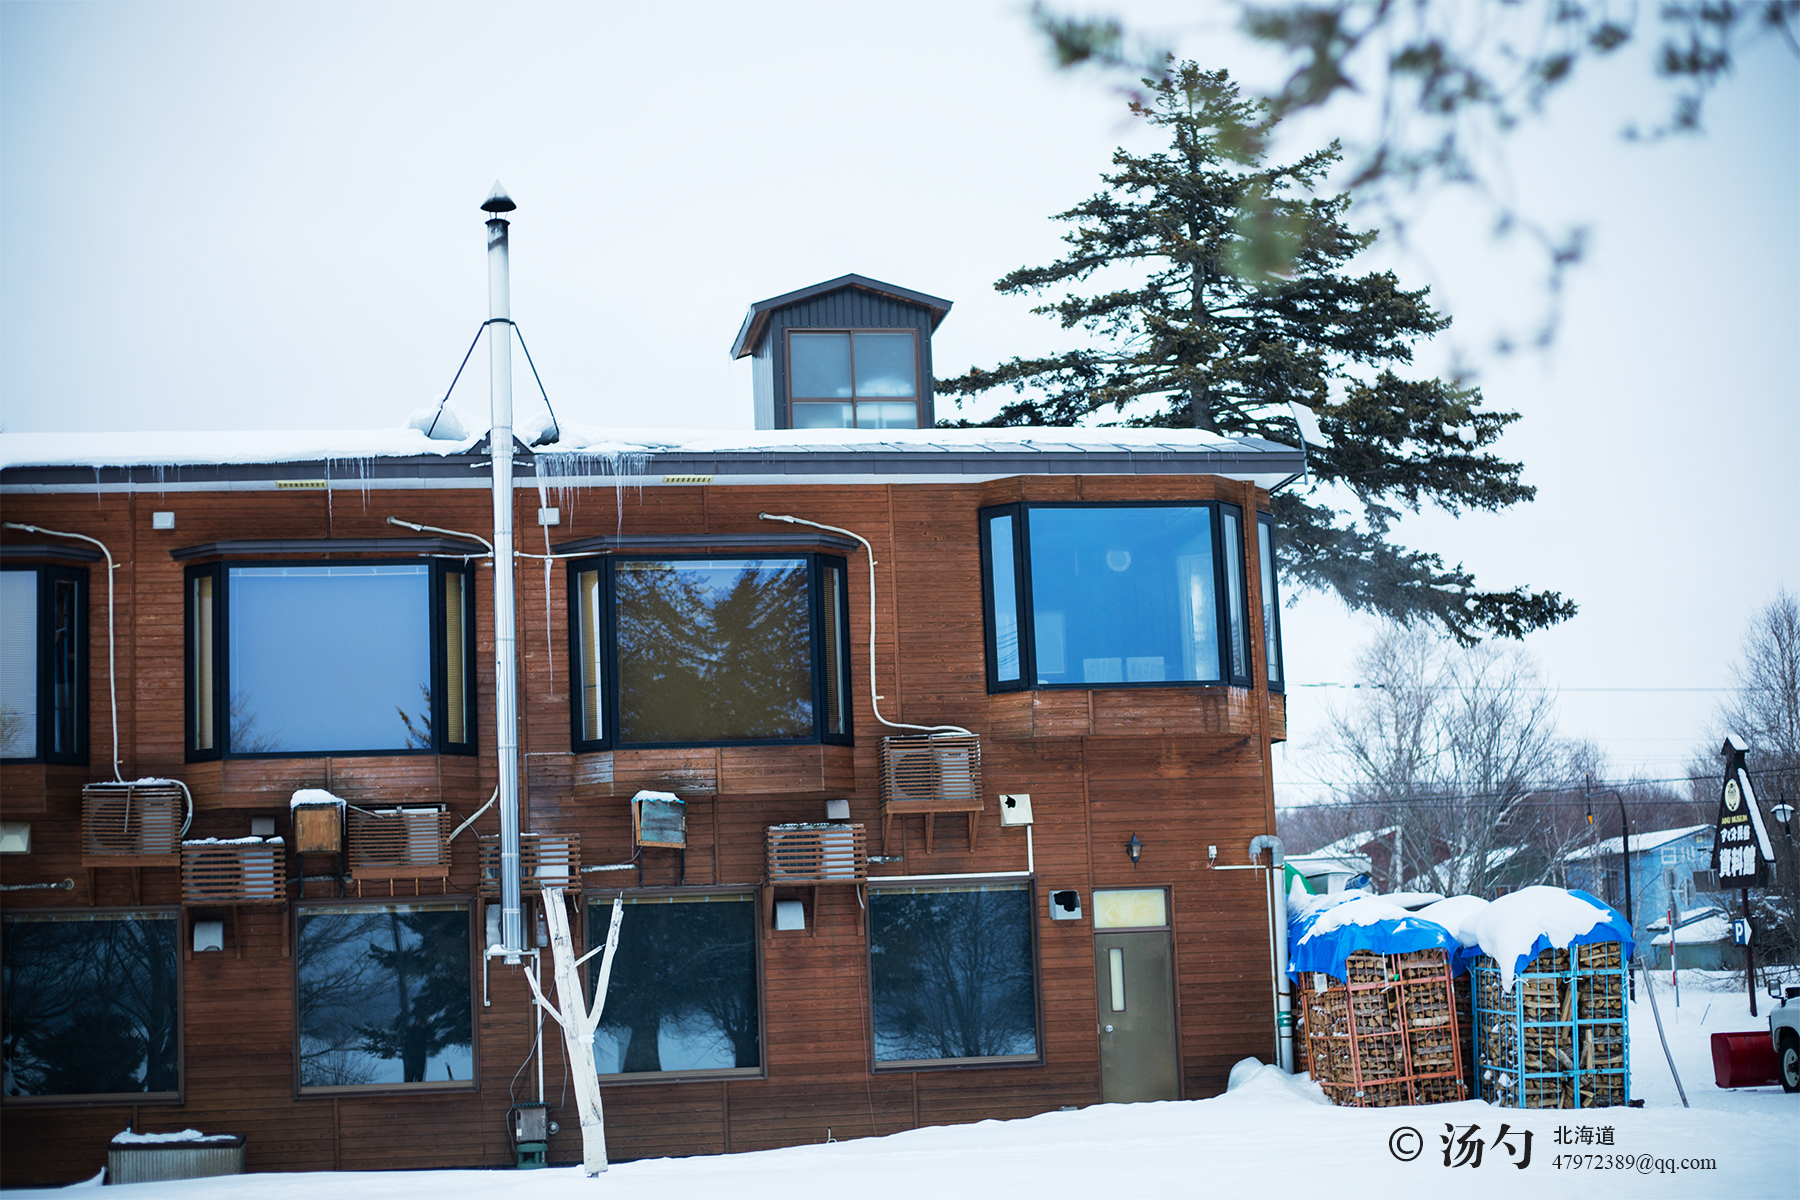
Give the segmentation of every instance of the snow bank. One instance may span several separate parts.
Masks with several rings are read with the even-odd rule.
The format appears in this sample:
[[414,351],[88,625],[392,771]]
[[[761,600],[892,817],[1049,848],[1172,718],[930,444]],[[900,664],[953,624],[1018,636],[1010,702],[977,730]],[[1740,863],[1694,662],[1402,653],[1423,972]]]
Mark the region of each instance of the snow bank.
[[1253,1057],[1245,1057],[1233,1065],[1228,1077],[1227,1090],[1237,1102],[1250,1101],[1266,1101],[1289,1105],[1297,1101],[1331,1107],[1331,1102],[1322,1089],[1305,1075],[1290,1075],[1276,1066],[1266,1064]]
[[249,836],[236,838],[219,838],[213,837],[198,839],[187,839],[181,843],[185,846],[269,844],[281,845],[285,842],[280,836],[270,837]]
[[1566,949],[1575,945],[1614,941],[1622,942],[1627,959],[1634,945],[1629,927],[1617,912],[1584,891],[1534,885],[1498,898],[1464,924],[1482,951],[1497,961],[1503,993],[1511,991],[1516,973],[1546,948]]

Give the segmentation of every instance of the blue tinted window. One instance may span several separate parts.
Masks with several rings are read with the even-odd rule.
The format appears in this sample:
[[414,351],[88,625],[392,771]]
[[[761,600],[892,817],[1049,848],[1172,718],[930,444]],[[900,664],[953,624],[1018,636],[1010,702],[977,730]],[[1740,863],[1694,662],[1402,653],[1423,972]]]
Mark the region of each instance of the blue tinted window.
[[1029,510],[1032,633],[1038,685],[1216,681],[1221,676],[1211,510],[1203,506],[1132,508],[1108,507],[1061,508],[1035,507]]
[[997,682],[1016,682],[1020,677],[1017,580],[1015,570],[1015,552],[1014,517],[1010,513],[992,518],[989,523],[990,555],[988,580],[990,589],[989,598],[994,620],[994,677]]
[[457,903],[315,906],[300,909],[297,924],[297,1010],[301,1088],[472,1082],[472,1006],[468,905]]
[[[751,895],[684,895],[627,901],[620,929],[620,938],[594,1046],[597,1070],[602,1075],[756,1068],[761,1064],[759,1006],[756,968],[757,906]],[[611,903],[589,905],[589,945],[604,945],[611,918]],[[590,988],[597,983],[601,960],[597,955],[588,965]]]
[[1283,679],[1276,587],[1276,577],[1272,546],[1272,521],[1259,518],[1258,526],[1259,542],[1259,558],[1262,600],[1266,676],[1272,688],[1281,688]]
[[874,890],[868,895],[874,1055],[882,1063],[1034,1056],[1038,1053],[1030,889],[1022,885],[963,885]]
[[430,567],[423,565],[348,565],[235,567],[229,570],[229,634],[228,751],[232,753],[381,751],[431,748]]
[[7,1097],[175,1093],[179,1088],[178,921],[174,912],[119,914],[32,913],[6,916],[3,934],[4,966],[0,989],[4,1010],[3,1092]]

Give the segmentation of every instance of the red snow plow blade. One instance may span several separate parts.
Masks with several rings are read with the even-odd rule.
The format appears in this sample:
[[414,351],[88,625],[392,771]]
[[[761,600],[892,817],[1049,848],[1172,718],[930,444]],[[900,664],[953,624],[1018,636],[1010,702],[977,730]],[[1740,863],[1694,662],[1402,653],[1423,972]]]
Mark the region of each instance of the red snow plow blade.
[[1715,1033],[1710,1036],[1716,1086],[1722,1088],[1735,1088],[1779,1084],[1778,1063],[1770,1034],[1766,1031]]

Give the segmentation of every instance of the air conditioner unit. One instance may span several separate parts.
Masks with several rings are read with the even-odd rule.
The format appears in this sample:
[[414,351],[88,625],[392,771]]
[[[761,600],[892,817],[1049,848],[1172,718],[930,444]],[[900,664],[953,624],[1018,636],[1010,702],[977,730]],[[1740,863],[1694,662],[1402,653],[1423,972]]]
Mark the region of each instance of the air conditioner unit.
[[983,808],[980,772],[980,746],[978,736],[960,733],[898,736],[882,739],[879,755],[881,796],[883,804],[882,847],[887,854],[894,818],[915,814],[925,815],[925,849],[928,854],[933,850],[933,818],[938,813],[966,814],[970,851],[976,849],[977,817]]
[[433,878],[446,882],[450,869],[451,854],[448,842],[452,818],[441,806],[425,806],[371,811],[350,811],[348,823],[349,878],[357,882],[359,892],[364,881],[379,880],[392,880]]
[[170,781],[147,783],[94,783],[82,788],[82,831],[83,865],[88,867],[131,866],[178,866],[180,859],[179,837],[185,809],[185,797],[180,787]]
[[[545,887],[557,887],[573,892],[581,891],[580,862],[580,838],[577,834],[520,833],[520,870],[522,890],[529,891]],[[479,859],[479,895],[489,899],[501,897],[501,847],[498,835],[478,837]]]
[[980,808],[980,740],[973,735],[935,734],[884,738],[880,750],[881,793],[884,804],[971,803]]
[[769,826],[766,831],[768,883],[775,884],[855,883],[867,879],[867,848],[865,827],[861,824],[803,823]]

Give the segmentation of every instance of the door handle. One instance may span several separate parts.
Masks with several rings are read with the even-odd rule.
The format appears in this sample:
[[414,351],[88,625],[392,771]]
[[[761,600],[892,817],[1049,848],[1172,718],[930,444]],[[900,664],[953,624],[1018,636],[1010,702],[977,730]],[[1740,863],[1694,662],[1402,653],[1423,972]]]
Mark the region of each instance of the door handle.
[[1114,1031],[1114,1026],[1110,1024],[1106,1024],[1103,1028],[1105,1033],[1110,1034]]

